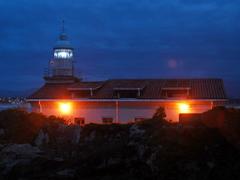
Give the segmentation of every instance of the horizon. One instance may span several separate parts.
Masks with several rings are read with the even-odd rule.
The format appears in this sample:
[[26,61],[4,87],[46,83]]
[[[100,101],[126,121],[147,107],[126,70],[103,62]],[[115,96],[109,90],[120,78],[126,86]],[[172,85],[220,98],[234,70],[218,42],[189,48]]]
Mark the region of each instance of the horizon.
[[0,22],[2,26],[0,33],[1,37],[0,46],[1,51],[0,56],[2,60],[0,67],[0,81],[2,86],[1,90],[21,91],[38,88],[44,83],[43,78],[44,69],[48,67],[48,63],[52,56],[52,49],[61,30],[61,21],[65,19],[65,29],[75,49],[75,57],[77,73],[81,72],[81,78],[92,81],[98,80],[131,78],[138,78],[142,79],[155,78],[223,78],[228,97],[240,97],[240,73],[239,69],[240,63],[240,55],[239,51],[240,45],[240,26],[238,22],[239,18],[240,2],[223,0],[219,1],[200,1],[192,2],[188,0],[175,0],[170,2],[166,0],[159,2],[154,0],[149,2],[133,0],[101,1],[90,0],[86,2],[82,1],[61,1],[56,2],[44,0],[45,1],[24,1],[20,4],[16,1],[0,2]]

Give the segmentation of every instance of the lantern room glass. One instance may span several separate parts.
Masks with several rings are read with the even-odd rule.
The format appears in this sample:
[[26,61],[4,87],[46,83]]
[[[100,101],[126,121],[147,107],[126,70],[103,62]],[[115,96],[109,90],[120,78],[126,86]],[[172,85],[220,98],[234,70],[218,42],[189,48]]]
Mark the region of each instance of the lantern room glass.
[[72,50],[70,49],[55,49],[54,52],[54,58],[61,59],[67,59],[72,58],[73,54]]

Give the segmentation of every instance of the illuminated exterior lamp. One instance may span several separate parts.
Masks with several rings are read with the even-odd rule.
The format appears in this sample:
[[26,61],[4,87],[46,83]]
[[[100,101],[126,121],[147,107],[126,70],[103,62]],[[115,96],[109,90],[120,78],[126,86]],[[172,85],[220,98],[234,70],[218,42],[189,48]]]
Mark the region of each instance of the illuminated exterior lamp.
[[190,113],[191,112],[190,109],[190,105],[186,103],[178,103],[178,105],[179,113],[183,113],[182,114],[186,113]]
[[61,114],[63,115],[67,115],[71,114],[72,110],[72,104],[69,102],[60,102],[58,105],[60,106],[58,107]]

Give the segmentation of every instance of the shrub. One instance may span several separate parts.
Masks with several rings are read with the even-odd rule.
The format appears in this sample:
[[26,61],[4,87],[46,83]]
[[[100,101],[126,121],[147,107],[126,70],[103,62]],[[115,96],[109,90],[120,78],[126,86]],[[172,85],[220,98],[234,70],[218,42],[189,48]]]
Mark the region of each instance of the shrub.
[[165,109],[163,107],[159,107],[154,114],[152,118],[152,119],[159,120],[165,120],[166,116]]
[[36,113],[29,113],[25,111],[17,109],[11,109],[9,110],[5,110],[0,112],[0,129],[4,129],[5,134],[4,135],[0,140],[3,141],[15,143],[31,143],[34,138],[38,134],[39,130],[47,126],[54,126],[54,124],[58,124],[63,122],[63,119],[51,116],[52,117],[47,117],[42,114]]

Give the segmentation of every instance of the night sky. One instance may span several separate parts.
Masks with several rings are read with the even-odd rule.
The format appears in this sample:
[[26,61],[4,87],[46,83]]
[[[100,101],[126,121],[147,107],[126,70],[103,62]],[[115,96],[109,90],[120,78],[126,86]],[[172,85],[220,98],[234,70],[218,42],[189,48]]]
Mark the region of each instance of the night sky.
[[224,78],[228,94],[236,97],[240,95],[240,1],[234,0],[7,0],[0,0],[0,75],[1,89],[22,90],[40,87],[44,82],[42,78],[44,70],[47,66],[49,60],[52,56],[52,48],[60,32],[62,19],[64,19],[67,32],[75,49],[75,56],[77,71],[85,80],[99,80],[113,78],[206,78]]

